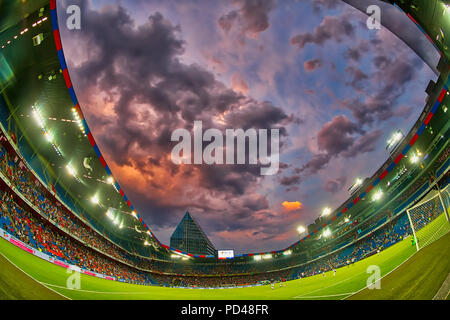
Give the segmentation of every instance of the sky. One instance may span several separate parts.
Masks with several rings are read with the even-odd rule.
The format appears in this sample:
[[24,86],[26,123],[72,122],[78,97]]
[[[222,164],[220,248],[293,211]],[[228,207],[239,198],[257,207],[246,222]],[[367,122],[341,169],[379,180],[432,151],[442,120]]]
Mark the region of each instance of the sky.
[[[88,124],[110,168],[129,198],[160,241],[168,245],[171,234],[187,210],[197,220],[217,249],[233,249],[241,253],[283,249],[298,240],[297,226],[311,224],[325,207],[336,208],[349,197],[347,190],[357,177],[370,177],[387,159],[386,142],[396,129],[408,132],[424,107],[428,82],[436,77],[414,52],[387,29],[369,30],[366,24],[367,16],[339,0],[144,0],[76,0],[59,2],[59,12],[64,12],[67,5],[76,4],[81,7],[81,30],[61,29],[62,41],[73,84]],[[258,165],[175,165],[170,158],[172,148],[171,133],[178,128],[192,129],[195,120],[202,120],[204,128],[231,129],[280,129],[280,170],[274,176],[261,176]]]

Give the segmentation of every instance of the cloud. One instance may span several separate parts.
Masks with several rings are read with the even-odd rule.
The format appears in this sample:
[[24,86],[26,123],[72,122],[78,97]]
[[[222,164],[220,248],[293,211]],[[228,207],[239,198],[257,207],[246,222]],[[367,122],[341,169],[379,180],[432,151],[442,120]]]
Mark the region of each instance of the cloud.
[[341,156],[348,158],[354,158],[361,154],[367,153],[375,150],[377,142],[382,134],[382,130],[377,130],[366,132],[357,124],[344,115],[334,117],[330,122],[325,124],[317,134],[317,144],[321,153],[317,153],[300,168],[295,169],[297,181],[301,181],[303,177],[315,174],[327,166],[331,159]]
[[300,182],[300,175],[291,175],[293,176],[289,176],[280,178],[280,184],[286,186],[290,186],[295,184],[299,184]]
[[334,179],[327,179],[327,180],[324,184],[323,189],[328,192],[331,193],[335,193],[341,190],[344,186],[346,182],[346,178],[345,176]]
[[274,8],[275,4],[275,0],[233,0],[232,2],[234,6],[238,8],[223,15],[219,18],[218,23],[224,32],[228,33],[234,27],[238,29],[237,31],[243,42],[243,38],[255,38],[262,32],[268,29],[270,25],[269,20],[269,14]]
[[236,73],[233,74],[231,78],[231,87],[234,91],[242,94],[245,95],[248,93],[249,89],[249,87],[247,83],[241,74],[236,72]]
[[302,203],[298,201],[292,202],[284,201],[282,204],[283,208],[287,211],[294,211],[299,210],[303,207]]
[[358,125],[350,120],[344,115],[340,115],[335,117],[329,122],[322,127],[317,136],[317,141],[319,149],[326,152],[329,155],[334,156],[346,150],[353,144],[354,140],[353,133],[361,133],[362,131]]
[[296,46],[300,49],[303,49],[306,44],[311,43],[318,45],[322,45],[326,42],[330,40],[340,41],[346,38],[351,37],[355,35],[355,27],[350,23],[345,15],[339,16],[326,16],[320,24],[311,32],[302,33],[294,36],[290,39],[290,43]]
[[323,65],[322,61],[319,59],[313,59],[304,62],[304,69],[308,72],[310,72],[322,67]]

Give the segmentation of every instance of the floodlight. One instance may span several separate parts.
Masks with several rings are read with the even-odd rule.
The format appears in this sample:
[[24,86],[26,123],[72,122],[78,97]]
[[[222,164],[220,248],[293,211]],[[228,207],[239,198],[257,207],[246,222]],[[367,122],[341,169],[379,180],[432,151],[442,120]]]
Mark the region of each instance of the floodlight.
[[47,141],[52,142],[53,140],[53,135],[49,132],[48,131],[44,133],[44,135]]
[[413,154],[410,159],[411,163],[415,164],[416,163],[419,161],[419,157],[415,154]]
[[114,178],[111,176],[110,175],[107,179],[107,183],[109,184],[113,184],[114,182]]
[[287,250],[283,252],[283,255],[291,255],[292,253],[292,251],[291,250]]
[[270,254],[266,254],[261,257],[264,259],[271,259],[272,257],[272,255]]
[[76,172],[74,168],[69,164],[66,166],[67,171],[73,176],[77,175],[76,174]]
[[324,208],[322,212],[322,216],[327,216],[331,213],[331,209],[327,207],[325,208]]
[[381,199],[383,194],[384,193],[380,190],[378,191],[374,194],[372,198],[374,200],[372,201],[377,201]]
[[254,258],[254,260],[259,261],[262,259],[261,255],[255,255]]
[[298,226],[297,230],[299,234],[301,234],[305,232],[306,231],[305,227],[304,227],[300,225],[301,226]]
[[95,204],[98,204],[99,202],[99,200],[98,195],[94,195],[91,199],[91,202]]
[[323,236],[325,237],[329,237],[331,234],[331,232],[329,228],[325,229],[323,232]]

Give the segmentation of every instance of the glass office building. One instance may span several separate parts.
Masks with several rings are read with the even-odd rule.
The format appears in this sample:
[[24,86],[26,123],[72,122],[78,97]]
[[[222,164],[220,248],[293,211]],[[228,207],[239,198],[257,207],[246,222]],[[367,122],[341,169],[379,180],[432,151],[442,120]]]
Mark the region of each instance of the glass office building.
[[170,245],[172,248],[180,250],[188,253],[202,255],[216,255],[216,249],[198,224],[191,216],[188,211],[186,213],[175,230],[170,239]]

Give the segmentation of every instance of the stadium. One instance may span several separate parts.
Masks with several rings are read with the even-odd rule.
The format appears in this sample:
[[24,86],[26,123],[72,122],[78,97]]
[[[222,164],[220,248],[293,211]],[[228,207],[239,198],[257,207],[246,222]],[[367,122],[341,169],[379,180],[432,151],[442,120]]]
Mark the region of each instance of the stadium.
[[[56,0],[16,1],[0,1],[0,198],[0,299],[78,299],[177,300],[181,299],[246,300],[300,300],[385,299],[389,300],[432,299],[449,300],[450,242],[449,135],[449,58],[450,13],[446,0],[415,0],[381,1],[383,10],[400,10],[409,26],[382,20],[382,24],[408,44],[408,30],[425,35],[429,43],[411,48],[436,74],[439,78],[426,87],[427,99],[422,111],[409,132],[394,134],[388,146],[389,155],[372,176],[355,182],[346,201],[334,209],[326,208],[313,223],[299,231],[299,240],[288,247],[273,251],[245,253],[221,260],[216,254],[200,254],[181,250],[160,242],[129,199],[106,162],[85,118],[70,77],[61,41]],[[365,13],[369,1],[344,1]],[[369,280],[375,265],[378,271],[377,280]],[[77,164],[84,164],[85,171],[76,168]]]

